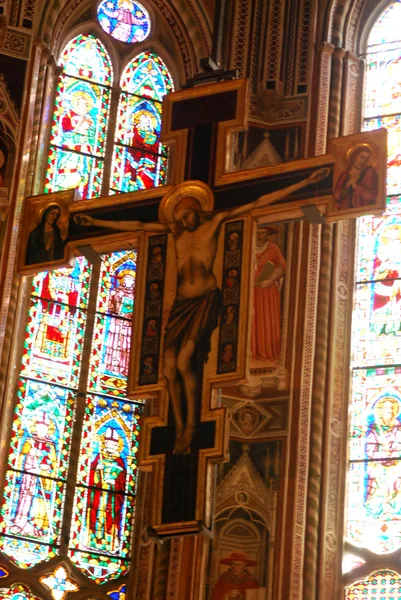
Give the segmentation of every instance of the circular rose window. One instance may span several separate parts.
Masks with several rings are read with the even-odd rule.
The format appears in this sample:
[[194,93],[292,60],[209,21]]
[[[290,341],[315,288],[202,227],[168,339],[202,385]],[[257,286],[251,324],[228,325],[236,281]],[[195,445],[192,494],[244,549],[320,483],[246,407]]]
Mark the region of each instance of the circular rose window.
[[99,22],[103,30],[119,41],[130,43],[140,42],[147,38],[150,32],[150,18],[146,9],[140,4],[132,0],[102,0],[98,7],[97,14]]

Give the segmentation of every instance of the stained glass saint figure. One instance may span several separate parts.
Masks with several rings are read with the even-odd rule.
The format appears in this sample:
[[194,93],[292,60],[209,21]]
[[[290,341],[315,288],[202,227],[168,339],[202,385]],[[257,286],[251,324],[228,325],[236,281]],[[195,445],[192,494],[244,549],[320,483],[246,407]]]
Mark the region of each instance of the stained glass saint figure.
[[104,433],[99,435],[99,446],[91,461],[89,481],[88,502],[87,526],[88,536],[87,546],[101,549],[106,552],[116,553],[120,547],[125,486],[127,474],[126,466],[121,455],[124,447],[124,440],[115,427],[111,425],[106,429]]
[[133,309],[135,278],[134,274],[129,270],[122,270],[115,279],[115,288],[110,292],[110,296],[108,309],[111,314],[124,318],[120,319],[114,318],[110,319],[106,345],[105,362],[106,370],[113,372],[117,372],[124,376],[128,376],[131,328],[131,320]]
[[391,396],[387,396],[378,400],[373,410],[373,419],[369,427],[365,442],[365,449],[367,461],[366,466],[366,489],[365,506],[369,514],[376,518],[382,517],[393,518],[401,513],[401,472],[398,458],[401,454],[401,423],[399,417],[401,406],[399,400]]
[[44,411],[39,411],[32,420],[31,431],[26,437],[22,444],[19,461],[20,478],[19,483],[19,496],[11,529],[13,533],[31,537],[44,538],[52,526],[51,520],[52,516],[52,481],[48,478],[55,475],[57,467],[57,456],[54,436],[55,430],[55,424]]

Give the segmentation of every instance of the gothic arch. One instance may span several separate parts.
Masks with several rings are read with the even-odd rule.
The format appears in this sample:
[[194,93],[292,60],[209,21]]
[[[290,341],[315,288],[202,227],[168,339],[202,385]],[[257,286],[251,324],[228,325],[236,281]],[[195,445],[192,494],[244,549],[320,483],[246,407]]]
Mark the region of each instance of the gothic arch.
[[[173,6],[172,0],[154,0],[153,7],[150,7],[155,17],[156,25],[156,39],[179,60],[179,70],[183,72],[180,78],[182,84],[187,77],[193,76],[198,70],[199,59],[208,54],[210,46],[210,29],[207,25],[206,19],[194,2],[180,2],[178,6]],[[89,0],[62,0],[61,4],[55,0],[45,4],[42,12],[38,11],[37,34],[48,46],[52,53],[56,53],[63,44],[67,33],[73,24],[83,20],[90,20],[93,3]]]
[[372,26],[382,11],[390,4],[392,0],[383,0],[378,2],[375,0],[327,0],[326,8],[322,13],[320,28],[322,32],[321,37],[322,41],[327,41],[337,47],[341,47],[355,54],[359,54],[365,51],[367,36]]

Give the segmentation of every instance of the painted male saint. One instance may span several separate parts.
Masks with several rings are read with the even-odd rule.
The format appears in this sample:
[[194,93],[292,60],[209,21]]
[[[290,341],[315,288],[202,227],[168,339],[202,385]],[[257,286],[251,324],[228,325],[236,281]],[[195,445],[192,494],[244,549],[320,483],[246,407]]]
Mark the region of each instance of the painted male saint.
[[229,556],[220,560],[220,564],[229,566],[228,570],[221,574],[215,585],[212,593],[211,600],[246,600],[247,596],[247,590],[251,590],[260,589],[261,586],[255,576],[251,573],[247,567],[256,566],[258,562],[248,557],[244,552],[232,552]]
[[[218,239],[223,222],[242,216],[258,209],[262,209],[307,186],[319,182],[329,174],[329,169],[319,169],[304,180],[280,190],[264,195],[254,202],[226,211],[213,213],[213,194],[209,187],[201,182],[188,181],[178,185],[163,198],[159,210],[159,222],[147,223],[136,221],[109,221],[94,219],[86,215],[76,215],[75,220],[79,225],[103,227],[122,231],[164,233],[171,233],[174,240],[178,275],[176,297],[167,322],[163,352],[163,373],[166,379],[175,422],[175,454],[188,454],[195,429],[197,393],[197,376],[202,362],[206,362],[210,348],[211,335],[218,323],[221,294],[213,269],[218,247]],[[182,401],[185,397],[187,410],[183,411]]]

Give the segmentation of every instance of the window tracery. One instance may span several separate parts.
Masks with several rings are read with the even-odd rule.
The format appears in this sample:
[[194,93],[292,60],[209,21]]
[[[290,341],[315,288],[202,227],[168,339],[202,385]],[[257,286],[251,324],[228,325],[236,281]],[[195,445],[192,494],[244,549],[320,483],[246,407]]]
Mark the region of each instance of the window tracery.
[[353,582],[346,588],[345,599],[350,600],[362,597],[369,599],[376,598],[379,590],[382,599],[401,598],[401,575],[386,568],[386,555],[393,552],[398,559],[401,555],[401,489],[399,473],[401,462],[401,286],[401,189],[399,183],[400,170],[401,114],[400,94],[401,78],[401,44],[397,28],[401,14],[401,2],[396,0],[383,12],[372,29],[368,41],[365,91],[364,130],[371,130],[384,126],[388,132],[388,154],[387,209],[383,216],[361,218],[358,224],[358,238],[355,303],[353,318],[352,363],[352,394],[350,408],[349,468],[347,490],[346,547],[343,566],[346,582]]

